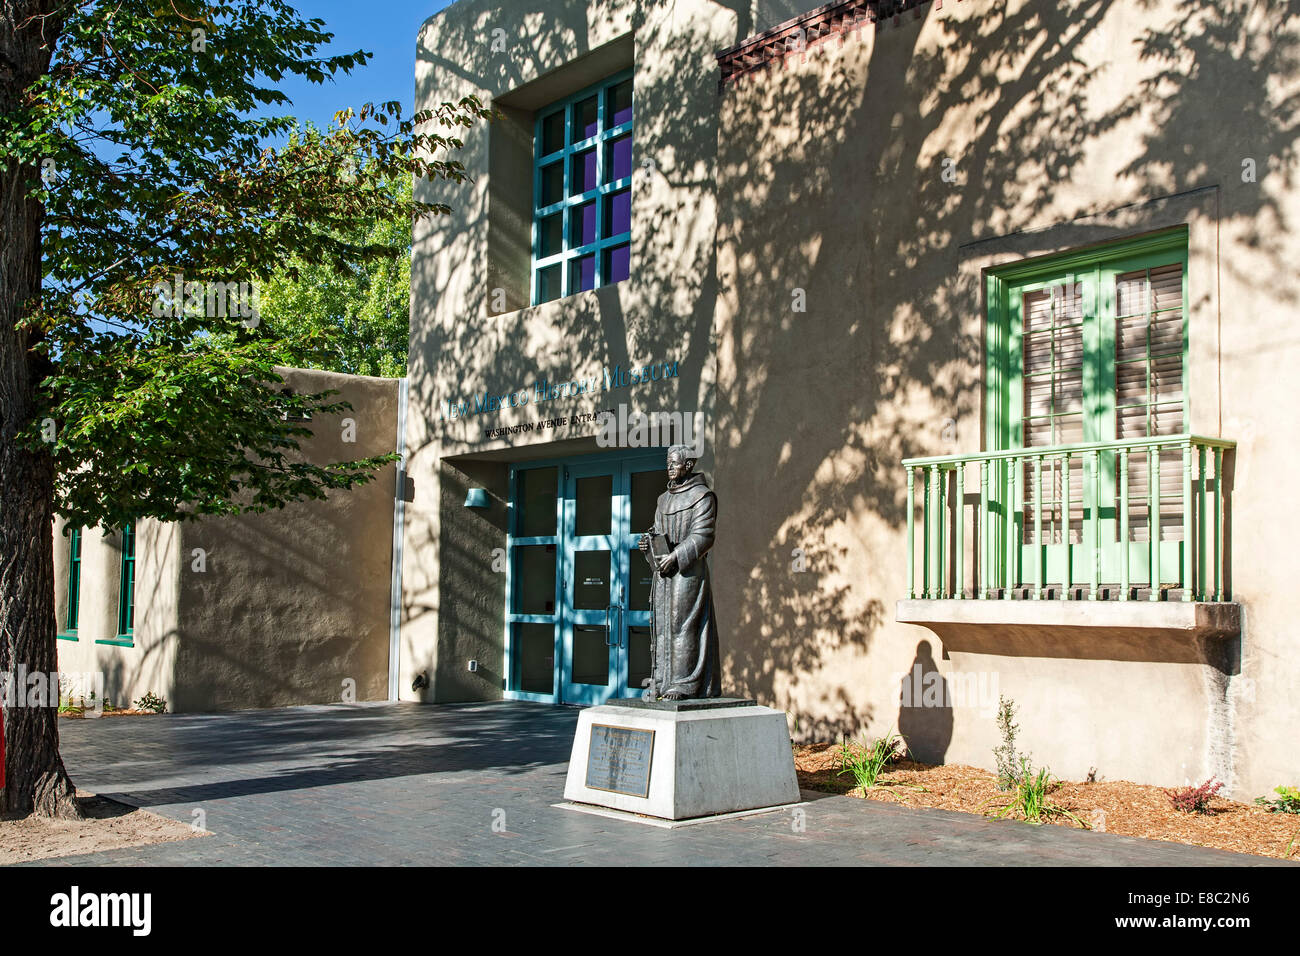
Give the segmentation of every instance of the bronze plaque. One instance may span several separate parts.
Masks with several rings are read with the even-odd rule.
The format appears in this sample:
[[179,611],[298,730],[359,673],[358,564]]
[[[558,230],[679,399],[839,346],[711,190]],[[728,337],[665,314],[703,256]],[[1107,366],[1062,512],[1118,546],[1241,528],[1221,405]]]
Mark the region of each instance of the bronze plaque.
[[655,731],[593,724],[591,730],[586,775],[586,788],[635,796],[644,798],[648,796]]

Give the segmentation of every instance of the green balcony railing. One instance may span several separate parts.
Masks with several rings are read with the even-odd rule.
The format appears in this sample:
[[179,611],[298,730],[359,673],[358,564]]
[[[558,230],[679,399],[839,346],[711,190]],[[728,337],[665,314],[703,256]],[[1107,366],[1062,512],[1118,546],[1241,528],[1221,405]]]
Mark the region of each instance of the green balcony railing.
[[1231,601],[1229,553],[1231,484],[1224,478],[1235,442],[1182,435],[908,459],[902,461],[907,477],[908,594],[911,599],[1077,599]]

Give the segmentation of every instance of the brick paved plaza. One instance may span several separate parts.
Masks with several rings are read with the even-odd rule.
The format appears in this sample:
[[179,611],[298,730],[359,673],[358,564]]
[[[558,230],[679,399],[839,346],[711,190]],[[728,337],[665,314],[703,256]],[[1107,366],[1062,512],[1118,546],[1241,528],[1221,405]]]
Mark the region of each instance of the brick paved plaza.
[[[200,808],[213,836],[42,862],[81,865],[547,865],[907,865],[1286,865],[1276,860],[1053,826],[1044,827],[807,792],[802,833],[789,811],[668,830],[554,808],[560,801],[577,710],[530,703],[502,702],[453,706],[402,704],[335,705],[219,714],[65,721],[61,725],[65,762],[79,787],[189,823]],[[504,810],[505,833],[492,829]]]

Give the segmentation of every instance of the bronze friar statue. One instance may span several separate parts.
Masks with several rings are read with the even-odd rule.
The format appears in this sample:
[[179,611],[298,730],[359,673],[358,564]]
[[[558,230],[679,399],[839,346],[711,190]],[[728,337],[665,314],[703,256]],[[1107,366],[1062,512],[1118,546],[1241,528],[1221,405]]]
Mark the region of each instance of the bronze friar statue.
[[652,568],[651,625],[653,644],[652,676],[644,698],[674,700],[720,697],[721,693],[718,633],[706,552],[714,545],[718,501],[702,475],[693,472],[697,460],[689,446],[673,445],[667,455],[668,488],[658,499],[652,531],[641,536],[639,544]]

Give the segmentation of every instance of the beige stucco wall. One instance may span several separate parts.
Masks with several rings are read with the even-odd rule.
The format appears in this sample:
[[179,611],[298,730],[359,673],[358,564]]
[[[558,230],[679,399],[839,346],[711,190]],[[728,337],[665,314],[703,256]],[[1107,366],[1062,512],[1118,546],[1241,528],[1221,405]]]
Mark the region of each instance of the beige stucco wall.
[[[679,359],[681,377],[627,397],[645,409],[702,410],[709,424],[706,465],[722,501],[713,563],[728,689],[788,710],[801,738],[904,728],[922,755],[990,767],[998,692],[1020,705],[1021,747],[1059,775],[1173,784],[1217,775],[1244,797],[1296,778],[1299,680],[1286,590],[1298,520],[1274,502],[1295,459],[1288,370],[1296,364],[1295,128],[1285,106],[1294,91],[1296,24],[1262,4],[1160,1],[1139,5],[1084,0],[945,3],[813,48],[719,96],[713,53],[795,12],[688,3],[673,6],[555,2],[527,14],[462,0],[424,25],[416,58],[417,103],[423,108],[473,91],[504,105],[505,120],[470,131],[463,155],[473,184],[421,188],[455,210],[417,229],[412,273],[411,410],[407,432],[416,495],[407,513],[401,692],[431,700],[499,695],[499,671],[477,685],[463,672],[465,656],[500,654],[504,580],[490,572],[491,549],[504,544],[502,461],[597,450],[583,429],[486,439],[481,429],[614,405],[625,397],[615,392],[448,421],[444,402],[527,387],[538,377],[581,378],[615,363]],[[1115,630],[948,628],[943,633],[893,620],[906,586],[904,457],[982,449],[984,269],[1176,225],[1188,228],[1192,430],[1236,441],[1232,576],[1244,623],[1239,640],[1204,642]],[[613,287],[526,309],[527,141],[533,110],[620,66],[629,33],[636,80],[636,164],[634,183],[632,279]],[[977,694],[949,710],[900,708],[901,676],[917,665]],[[466,487],[478,482],[497,497],[487,514],[458,507]],[[408,688],[418,672],[450,676],[421,695]],[[1243,182],[1243,160],[1254,159],[1258,181]],[[494,314],[491,293],[501,288],[507,309]]]
[[[369,483],[348,491],[333,491],[323,500],[297,502],[277,511],[179,523],[140,522],[137,549],[135,632],[132,647],[98,644],[116,631],[121,535],[84,531],[80,618],[77,641],[59,640],[60,671],[103,672],[108,699],[118,707],[150,690],[166,699],[175,712],[215,711],[337,701],[386,699],[387,689],[395,465],[387,465]],[[302,454],[316,464],[390,454],[397,443],[398,380],[282,368],[285,385],[305,394],[336,390],[330,401],[347,401],[353,408],[309,422],[314,436],[304,440]],[[56,592],[59,623],[66,622],[68,543],[61,524],[55,528]]]
[[[1294,322],[1294,129],[1276,107],[1286,95],[1295,25],[1248,5],[1127,4],[951,3],[841,45],[835,41],[725,95],[720,153],[718,472],[722,500],[767,495],[764,519],[720,523],[733,542],[716,576],[727,584],[719,615],[740,622],[727,663],[740,686],[797,714],[805,734],[910,729],[928,755],[989,767],[997,737],[990,712],[1000,691],[1019,704],[1022,747],[1062,776],[1080,779],[1094,766],[1103,778],[1170,784],[1219,775],[1240,795],[1258,794],[1297,774],[1294,639],[1285,626],[1284,539],[1300,530],[1291,516],[1267,504],[1295,455],[1283,440],[1290,404],[1278,369],[1297,358]],[[906,589],[904,457],[981,450],[984,268],[1183,224],[1189,228],[1191,404],[1194,433],[1242,441],[1236,476],[1233,575],[1245,622],[1240,645],[1049,629],[946,628],[943,635],[893,621],[894,603]],[[949,712],[918,713],[899,707],[901,674],[916,665],[985,691]],[[1190,52],[1175,63],[1138,55],[1142,38],[1172,38]],[[788,573],[792,547],[808,552],[810,573]],[[808,315],[790,314],[791,289],[807,289]],[[1261,181],[1242,183],[1243,158],[1255,157]],[[943,179],[945,158],[955,162],[956,182]]]
[[[714,373],[711,335],[715,302],[716,50],[738,36],[736,15],[714,4],[559,3],[519,16],[482,1],[457,3],[425,24],[417,41],[416,96],[421,109],[471,92],[503,109],[504,119],[468,130],[461,158],[472,184],[419,184],[418,197],[447,201],[453,213],[418,224],[414,239],[407,442],[415,499],[407,506],[400,689],[406,699],[447,700],[500,696],[505,576],[491,572],[492,550],[505,545],[504,502],[508,472],[500,461],[596,452],[597,423],[584,421],[520,437],[486,438],[482,429],[628,407],[708,416]],[[531,211],[531,141],[534,110],[629,66],[634,68],[635,115],[631,278],[619,284],[526,309]],[[449,417],[446,404],[550,383],[603,378],[605,369],[641,367],[675,363],[677,374],[649,384],[530,403],[498,413]],[[497,504],[485,513],[460,507],[477,467],[476,486],[489,488]],[[432,679],[426,691],[412,691],[412,681],[422,672]],[[704,471],[712,468],[712,435],[705,435]],[[487,665],[474,675],[465,666],[476,654]],[[493,51],[495,30],[504,31],[505,51]],[[507,311],[493,308],[496,289]]]
[[[182,530],[179,598],[182,633],[178,654],[177,710],[201,711],[337,702],[348,689],[360,701],[387,698],[388,630],[395,465],[387,465],[369,483],[346,491],[332,491],[324,501],[302,501],[273,512],[187,523]],[[393,452],[397,441],[397,380],[302,370],[282,370],[287,385],[299,392],[338,391],[331,401],[346,401],[353,407],[334,415],[317,415],[309,424],[314,436],[303,443],[303,454],[313,462],[344,461]],[[196,571],[195,548],[204,551],[206,571]]]
[[66,523],[59,518],[54,529],[56,612],[61,637],[58,642],[60,672],[68,676],[71,686],[64,691],[86,696],[99,685],[104,698],[115,707],[127,707],[149,692],[172,702],[176,686],[176,653],[178,633],[178,599],[177,525],[148,520],[138,522],[136,548],[136,599],[134,625],[130,646],[100,641],[117,641],[121,563],[121,533],[97,528],[83,529],[78,628],[74,640],[67,639],[68,570],[70,539],[64,534]]

